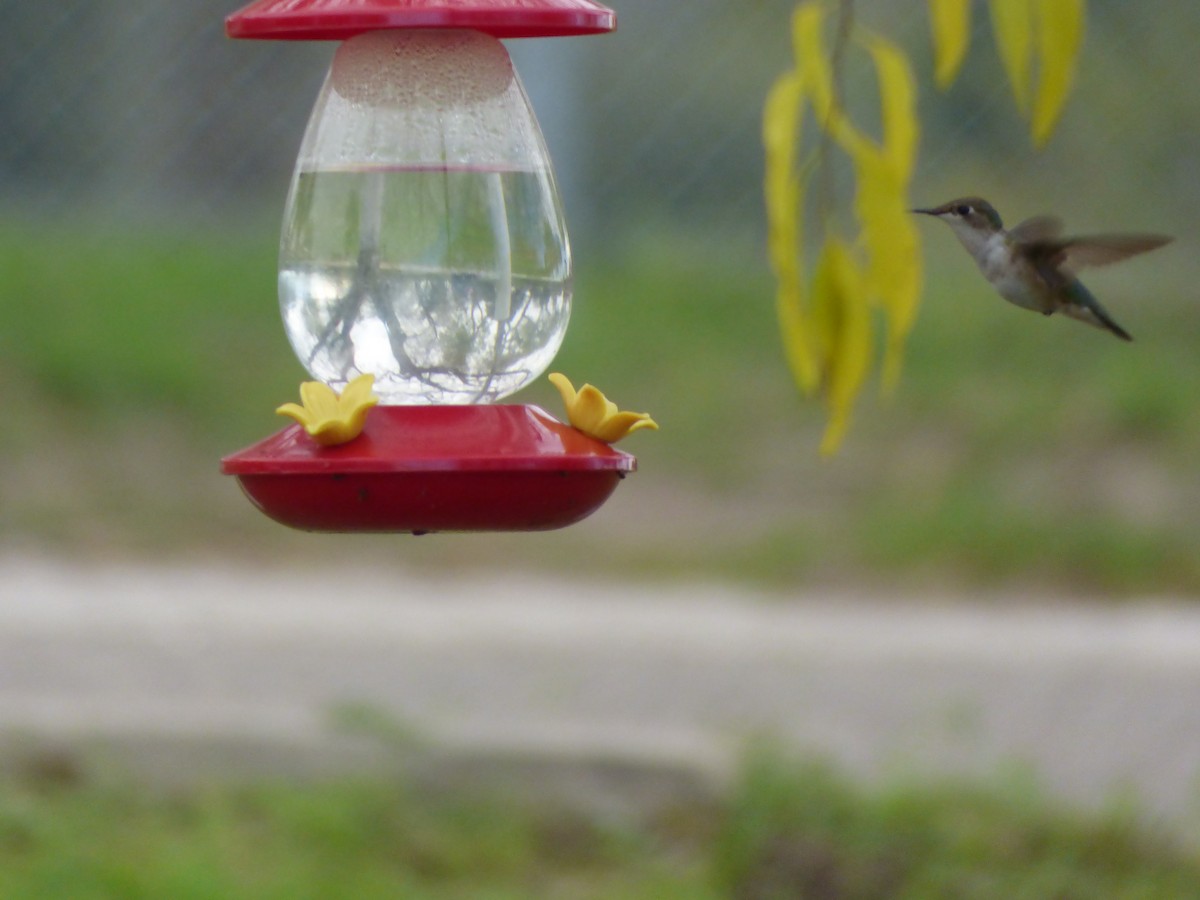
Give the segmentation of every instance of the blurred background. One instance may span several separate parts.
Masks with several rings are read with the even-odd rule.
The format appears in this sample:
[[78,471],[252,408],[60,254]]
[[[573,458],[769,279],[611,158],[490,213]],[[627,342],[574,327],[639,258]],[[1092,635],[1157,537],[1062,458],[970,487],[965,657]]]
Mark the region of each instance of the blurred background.
[[[1200,6],[1183,0],[1092,0],[1076,87],[1048,148],[1035,153],[999,64],[985,4],[975,3],[972,50],[955,85],[935,90],[925,4],[858,1],[858,20],[889,35],[911,55],[920,87],[921,147],[912,201],[926,207],[966,193],[988,197],[1011,224],[1040,212],[1063,216],[1069,232],[1150,231],[1174,234],[1172,246],[1086,279],[1134,344],[1064,319],[1030,316],[995,297],[945,227],[923,221],[926,290],[899,387],[887,398],[871,383],[839,455],[818,457],[823,410],[797,394],[783,361],[764,246],[760,112],[769,85],[789,64],[789,0],[613,0],[619,31],[600,37],[508,42],[552,152],[577,264],[572,323],[555,368],[601,387],[624,408],[650,411],[662,428],[627,441],[640,467],[593,518],[562,532],[530,535],[317,536],[291,532],[261,517],[218,470],[219,458],[283,426],[273,412],[305,377],[282,332],[275,286],[279,226],[292,165],[333,45],[225,39],[222,21],[236,3],[66,0],[52,4],[0,1],[0,558],[138,564],[322,570],[349,563],[416,573],[576,575],[648,583],[717,581],[787,599],[851,594],[958,602],[1022,595],[1113,603],[1153,598],[1192,599],[1200,592],[1200,319],[1197,315],[1196,209],[1200,209],[1200,103],[1194,52]],[[844,90],[873,109],[874,73],[862,55],[851,53]],[[559,412],[558,397],[545,381],[514,398]],[[851,801],[821,778],[833,805]]]
[[[606,566],[663,573],[686,571],[787,585],[873,582],[960,586],[1038,582],[1066,592],[1192,592],[1200,585],[1198,448],[1192,212],[1200,202],[1196,165],[1197,113],[1188,39],[1200,16],[1188,3],[1091,3],[1078,85],[1049,148],[1035,154],[1000,69],[985,8],[976,9],[972,50],[958,82],[944,94],[932,88],[927,20],[901,4],[859,2],[858,19],[893,36],[915,60],[924,128],[913,202],[927,206],[968,192],[989,197],[1010,222],[1052,210],[1076,231],[1153,230],[1178,235],[1171,248],[1090,278],[1094,291],[1138,341],[1127,347],[1065,320],[1038,320],[995,300],[946,230],[924,222],[927,288],[902,384],[888,399],[869,387],[843,452],[831,461],[816,456],[822,410],[795,393],[781,355],[762,236],[760,109],[768,85],[788,65],[790,2],[617,2],[619,31],[599,38],[509,42],[558,167],[577,265],[574,318],[556,367],[659,419],[663,430],[631,440],[642,470],[584,527],[550,535],[435,538],[428,541],[294,536],[253,515],[216,460],[278,427],[273,407],[292,397],[304,374],[283,337],[274,285],[279,221],[298,142],[333,48],[329,44],[226,40],[221,3],[88,3],[8,4],[0,58],[0,375],[6,388],[0,541],[73,553],[181,555],[226,551],[268,559],[280,554],[364,553],[417,565],[445,558],[547,567],[601,542]],[[873,108],[874,75],[866,59],[850,56],[846,93]],[[545,383],[516,398],[556,409],[557,397]]]

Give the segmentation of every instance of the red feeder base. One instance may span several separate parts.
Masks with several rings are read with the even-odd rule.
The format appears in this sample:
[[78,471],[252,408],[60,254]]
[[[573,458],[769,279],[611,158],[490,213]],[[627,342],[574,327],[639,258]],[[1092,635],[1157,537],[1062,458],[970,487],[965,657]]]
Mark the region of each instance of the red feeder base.
[[313,441],[299,425],[292,425],[252,446],[222,459],[222,472],[236,476],[246,494],[265,514],[282,523],[302,530],[340,532],[523,531],[549,530],[576,523],[600,507],[627,472],[635,471],[635,458],[587,436],[533,406],[497,405],[493,406],[382,406],[371,409],[362,435],[346,444],[326,448]]

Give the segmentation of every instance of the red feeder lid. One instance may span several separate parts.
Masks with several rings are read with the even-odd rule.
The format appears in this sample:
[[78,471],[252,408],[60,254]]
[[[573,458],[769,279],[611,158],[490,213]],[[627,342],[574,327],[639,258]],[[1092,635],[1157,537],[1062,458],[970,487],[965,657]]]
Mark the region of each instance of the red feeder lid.
[[246,494],[264,513],[282,523],[305,530],[351,532],[545,530],[576,523],[602,505],[626,473],[635,470],[635,458],[585,435],[532,406],[497,405],[489,406],[380,406],[370,410],[363,433],[351,442],[333,447],[317,446],[297,424],[221,461],[223,473],[236,476]]
[[565,36],[609,32],[616,28],[616,15],[613,10],[592,0],[256,0],[225,19],[228,37],[303,40],[344,40],[360,33],[375,30],[411,28],[468,28],[484,32],[498,38]]

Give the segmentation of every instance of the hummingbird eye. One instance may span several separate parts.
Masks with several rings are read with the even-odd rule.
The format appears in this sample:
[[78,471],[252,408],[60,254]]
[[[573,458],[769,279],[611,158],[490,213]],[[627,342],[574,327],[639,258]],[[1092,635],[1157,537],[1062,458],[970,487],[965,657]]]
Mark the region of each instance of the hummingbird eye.
[[965,217],[970,214],[971,210],[970,206],[964,204],[956,207],[954,211],[957,215]]

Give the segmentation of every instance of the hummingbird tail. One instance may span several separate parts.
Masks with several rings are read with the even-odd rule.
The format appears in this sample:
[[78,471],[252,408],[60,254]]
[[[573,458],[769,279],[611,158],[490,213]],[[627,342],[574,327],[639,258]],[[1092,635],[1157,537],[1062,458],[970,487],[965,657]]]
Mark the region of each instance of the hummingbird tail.
[[1103,312],[1099,312],[1098,317],[1106,329],[1121,339],[1128,342],[1133,342],[1132,336]]
[[1060,311],[1074,319],[1106,330],[1123,340],[1131,342],[1133,337],[1113,320],[1094,297],[1079,281],[1075,281],[1070,292],[1072,301],[1060,307]]

